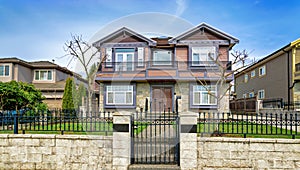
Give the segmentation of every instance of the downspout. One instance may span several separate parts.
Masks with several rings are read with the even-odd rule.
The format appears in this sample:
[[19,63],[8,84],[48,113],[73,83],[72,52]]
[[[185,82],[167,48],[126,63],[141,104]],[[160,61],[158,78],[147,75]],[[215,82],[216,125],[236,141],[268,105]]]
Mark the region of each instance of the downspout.
[[290,59],[289,52],[284,49],[283,48],[283,52],[287,53],[287,68],[288,76],[287,74],[288,89],[288,102],[287,100],[288,104],[288,112],[290,109],[290,101],[291,103],[290,98],[290,88],[291,90],[290,85],[290,62],[289,57]]

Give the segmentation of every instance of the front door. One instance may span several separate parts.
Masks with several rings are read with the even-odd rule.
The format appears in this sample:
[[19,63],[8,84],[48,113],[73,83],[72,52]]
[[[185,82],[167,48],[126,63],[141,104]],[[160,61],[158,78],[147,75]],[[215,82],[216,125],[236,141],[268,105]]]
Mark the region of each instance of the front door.
[[173,110],[173,102],[172,87],[168,86],[164,87],[165,86],[152,86],[152,94],[151,111],[154,112],[172,112]]

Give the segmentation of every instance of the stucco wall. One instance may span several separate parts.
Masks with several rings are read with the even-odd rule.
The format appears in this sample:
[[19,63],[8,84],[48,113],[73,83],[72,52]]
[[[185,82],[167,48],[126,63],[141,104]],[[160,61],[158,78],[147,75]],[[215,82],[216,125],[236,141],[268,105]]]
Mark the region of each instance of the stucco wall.
[[100,136],[84,136],[68,135],[64,136],[60,135],[6,135],[0,134],[0,169],[112,169],[112,137]]
[[300,140],[284,139],[252,139],[230,138],[198,138],[198,169],[266,169],[300,169]]

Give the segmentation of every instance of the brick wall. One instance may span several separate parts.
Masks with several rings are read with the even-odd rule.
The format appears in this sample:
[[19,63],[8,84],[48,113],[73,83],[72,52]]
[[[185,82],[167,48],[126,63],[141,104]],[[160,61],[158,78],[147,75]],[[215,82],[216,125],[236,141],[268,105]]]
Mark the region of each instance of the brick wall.
[[300,140],[284,139],[252,139],[230,138],[198,138],[198,169],[256,169],[300,169]]
[[112,137],[100,136],[88,136],[66,135],[65,136],[59,135],[6,135],[0,134],[0,169],[112,169]]

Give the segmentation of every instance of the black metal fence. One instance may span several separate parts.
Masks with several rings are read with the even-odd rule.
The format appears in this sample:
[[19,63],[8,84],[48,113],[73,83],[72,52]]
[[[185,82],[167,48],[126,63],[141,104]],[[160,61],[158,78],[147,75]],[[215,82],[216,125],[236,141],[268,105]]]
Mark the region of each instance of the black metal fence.
[[176,113],[170,112],[166,112],[162,113],[137,113],[132,116],[131,142],[132,146],[131,154],[131,163],[134,164],[179,164],[179,118]]
[[27,111],[26,113],[20,114],[0,114],[0,131],[4,131],[8,133],[13,130],[14,133],[38,133],[38,131],[44,131],[44,133],[53,133],[58,132],[62,134],[66,132],[69,133],[94,133],[104,135],[111,135],[113,131],[113,120],[112,113],[108,112],[89,112],[69,111],[53,110],[55,111],[39,112]]
[[197,132],[203,135],[208,134],[212,136],[241,135],[245,137],[248,135],[252,136],[271,135],[275,136],[279,135],[283,135],[290,136],[293,138],[300,135],[300,113],[261,113],[257,114],[245,113],[241,114],[221,113],[199,113],[198,118]]

